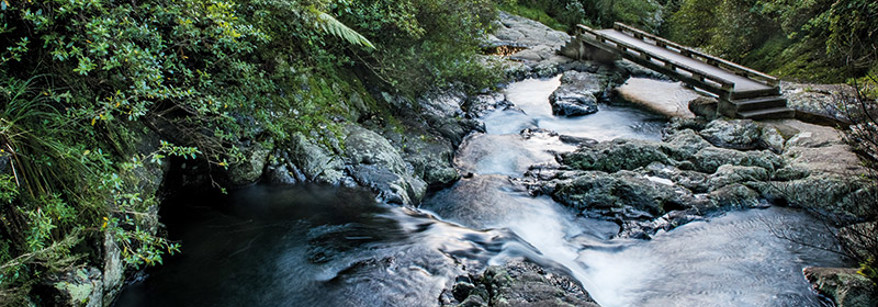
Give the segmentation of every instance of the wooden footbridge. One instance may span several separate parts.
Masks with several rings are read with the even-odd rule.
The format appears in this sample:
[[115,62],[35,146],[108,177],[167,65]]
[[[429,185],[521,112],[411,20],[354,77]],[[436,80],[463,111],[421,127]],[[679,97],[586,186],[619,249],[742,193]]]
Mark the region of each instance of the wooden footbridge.
[[613,29],[595,30],[582,25],[578,26],[580,31],[574,39],[561,49],[562,54],[572,58],[588,60],[612,60],[620,57],[675,78],[700,89],[717,95],[720,101],[719,112],[730,117],[758,119],[787,118],[794,116],[794,111],[786,107],[786,99],[780,96],[779,82],[777,78],[731,62],[717,57],[712,56],[620,23],[615,23]]

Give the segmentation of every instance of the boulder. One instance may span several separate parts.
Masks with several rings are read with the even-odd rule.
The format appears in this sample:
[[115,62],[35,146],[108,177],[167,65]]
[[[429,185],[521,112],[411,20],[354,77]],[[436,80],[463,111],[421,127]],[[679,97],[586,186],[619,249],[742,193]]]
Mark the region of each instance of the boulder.
[[[263,173],[269,154],[273,148],[271,145],[265,146],[260,143],[254,143],[252,146],[244,147],[242,160],[229,166],[228,173],[229,180],[231,184],[237,186],[249,184],[258,180]],[[264,144],[272,144],[270,141]]]
[[379,195],[379,199],[390,203],[411,204],[421,199],[426,192],[426,184],[423,180],[413,177],[405,162],[398,152],[387,139],[372,131],[357,125],[349,125],[344,128],[346,133],[345,142],[345,155],[348,160],[348,172],[358,184],[371,189]]
[[565,71],[560,80],[561,82],[561,87],[573,91],[577,91],[585,93],[590,93],[596,96],[605,91],[606,87],[606,83],[605,78],[598,74],[593,73],[576,71]]
[[781,168],[786,165],[784,161],[780,156],[774,154],[769,151],[749,151],[745,152],[731,149],[711,147],[707,147],[699,151],[693,157],[696,167],[699,171],[712,174],[721,166],[725,165],[748,166],[754,166],[763,168],[772,173],[776,170]]
[[559,89],[552,93],[549,99],[552,106],[552,111],[554,115],[561,116],[579,116],[591,114],[598,112],[597,99],[592,93],[559,88]]
[[874,199],[874,186],[859,178],[828,173],[815,173],[802,179],[780,182],[771,182],[759,186],[760,193],[774,199],[779,200],[802,207],[822,210],[839,214],[843,214],[861,217],[869,216],[871,209],[864,205],[868,199]]
[[676,163],[666,155],[661,143],[638,140],[617,139],[612,141],[603,142],[590,147],[584,147],[570,153],[561,154],[561,163],[570,167],[581,170],[595,170],[613,173],[622,170],[632,170],[640,167],[644,167],[654,162],[658,162],[671,165]]
[[857,273],[857,269],[853,268],[834,268],[810,267],[804,269],[803,272],[807,280],[811,282],[815,290],[833,300],[836,306],[841,307],[868,306],[878,306],[878,289],[872,281],[865,277]]
[[679,161],[688,160],[701,150],[712,145],[705,140],[692,129],[681,129],[668,134],[664,137],[663,150],[670,157]]
[[345,170],[344,159],[326,148],[311,141],[299,132],[291,137],[289,147],[285,150],[289,153],[284,156],[295,168],[287,168],[288,175],[294,178],[298,175],[295,171],[298,170],[304,175],[307,180],[319,183],[336,184],[345,176]]
[[495,110],[504,108],[512,104],[507,100],[505,95],[501,93],[492,93],[490,94],[483,94],[467,97],[461,106],[461,109],[465,112],[468,118],[476,118],[484,116]]
[[627,80],[624,85],[617,87],[614,91],[623,99],[665,116],[670,117],[695,118],[695,115],[689,109],[688,102],[700,96],[700,95],[692,90],[687,88],[680,82],[668,82],[643,78],[632,78]]
[[688,109],[696,116],[705,118],[709,120],[713,120],[717,118],[718,114],[718,103],[717,99],[710,97],[700,96],[688,102]]
[[713,208],[705,208],[708,209],[745,208],[749,208],[760,207],[764,204],[759,203],[759,193],[742,184],[736,183],[720,187],[707,195]]
[[708,190],[712,192],[732,184],[756,181],[766,181],[770,179],[769,172],[764,168],[749,166],[723,165],[718,168],[716,172],[709,177],[708,184]]
[[599,212],[604,215],[615,216],[621,215],[627,218],[638,219],[651,219],[666,213],[666,209],[682,207],[692,201],[686,197],[692,195],[682,187],[665,184],[651,180],[639,174],[628,171],[622,171],[612,174],[596,171],[578,172],[575,178],[564,180],[555,180],[547,191],[555,200],[564,205],[580,210],[590,210]]
[[719,147],[743,150],[751,150],[759,148],[759,143],[761,135],[761,130],[759,126],[751,120],[714,120],[707,125],[706,128],[700,131],[701,136],[706,140],[715,146]]
[[598,307],[596,303],[574,279],[563,272],[554,272],[535,264],[525,261],[512,261],[502,266],[489,266],[483,273],[458,277],[451,291],[453,295],[451,299],[440,300],[441,305],[446,306],[549,306],[569,306]]
[[96,268],[82,268],[68,271],[48,279],[49,284],[49,294],[43,298],[54,303],[47,305],[64,306],[75,306],[98,307],[103,306],[103,285],[101,272]]

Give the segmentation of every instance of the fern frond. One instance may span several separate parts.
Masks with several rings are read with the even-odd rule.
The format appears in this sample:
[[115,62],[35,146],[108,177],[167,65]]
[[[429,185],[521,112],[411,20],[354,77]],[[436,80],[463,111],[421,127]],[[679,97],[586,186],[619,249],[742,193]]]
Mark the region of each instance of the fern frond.
[[363,46],[369,49],[375,49],[375,46],[365,37],[347,26],[329,14],[324,12],[317,12],[317,19],[320,29],[328,33],[345,40],[354,45]]

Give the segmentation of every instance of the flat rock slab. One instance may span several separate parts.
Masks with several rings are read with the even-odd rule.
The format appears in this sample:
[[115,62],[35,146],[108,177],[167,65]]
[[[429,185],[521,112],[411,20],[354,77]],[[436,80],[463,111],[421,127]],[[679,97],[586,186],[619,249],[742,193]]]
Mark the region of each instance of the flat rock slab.
[[621,98],[660,114],[670,117],[691,118],[695,118],[695,114],[690,111],[687,104],[692,100],[702,96],[694,91],[683,86],[683,82],[670,82],[644,78],[630,78],[626,83],[614,90]]

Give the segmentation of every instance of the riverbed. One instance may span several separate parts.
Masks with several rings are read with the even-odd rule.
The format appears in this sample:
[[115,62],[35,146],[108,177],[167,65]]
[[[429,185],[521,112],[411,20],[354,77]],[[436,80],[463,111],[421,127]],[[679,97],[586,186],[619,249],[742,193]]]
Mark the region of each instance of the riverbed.
[[834,248],[834,230],[804,212],[782,207],[736,211],[698,220],[643,240],[615,238],[621,227],[614,221],[584,217],[546,197],[532,197],[518,180],[535,165],[555,164],[555,154],[576,149],[576,144],[561,140],[563,136],[601,141],[621,138],[660,140],[665,119],[622,102],[604,101],[596,114],[572,118],[553,116],[547,97],[560,85],[559,78],[529,79],[509,85],[504,93],[514,107],[495,110],[482,118],[487,132],[469,135],[454,158],[457,169],[469,175],[449,188],[432,193],[417,209],[379,203],[368,193],[354,189],[320,186],[277,187],[260,185],[222,195],[188,195],[169,200],[162,213],[172,239],[183,242],[183,254],[167,258],[166,264],[128,286],[115,305],[120,306],[432,306],[457,276],[522,257],[546,266],[560,267],[578,281],[601,306],[825,306],[823,300],[811,291],[801,272],[805,266],[841,266],[840,256],[825,250]]

